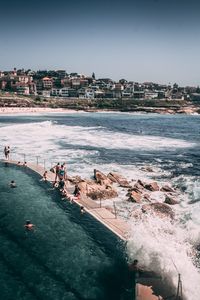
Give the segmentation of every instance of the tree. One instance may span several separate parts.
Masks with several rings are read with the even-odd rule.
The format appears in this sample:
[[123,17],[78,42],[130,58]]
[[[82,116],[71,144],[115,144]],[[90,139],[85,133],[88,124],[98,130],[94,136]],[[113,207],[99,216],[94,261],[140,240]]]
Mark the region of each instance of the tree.
[[199,86],[197,86],[196,93],[200,93],[200,89]]
[[92,76],[92,77],[95,81],[95,73],[93,71]]
[[119,83],[123,84],[127,83],[127,80],[125,79],[121,79],[120,78]]

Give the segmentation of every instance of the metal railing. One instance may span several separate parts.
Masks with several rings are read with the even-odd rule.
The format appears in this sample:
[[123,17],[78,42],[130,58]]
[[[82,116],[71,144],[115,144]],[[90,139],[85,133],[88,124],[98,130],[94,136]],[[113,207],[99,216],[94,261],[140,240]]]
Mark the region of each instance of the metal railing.
[[[51,160],[47,160],[42,157],[43,156],[36,155],[32,155],[24,153],[17,153],[13,151],[10,152],[9,159],[10,161],[14,161],[22,163],[30,163],[34,164],[38,166],[41,166],[45,169],[43,170],[49,170],[55,166],[59,161],[63,161],[64,163],[63,159]],[[117,209],[115,202],[113,201],[112,205],[113,207],[113,213],[115,217],[116,220],[118,216]],[[103,199],[101,196],[99,199],[99,207],[101,208],[105,206],[103,205],[102,204]],[[2,154],[0,157],[0,159],[5,160],[5,156]],[[98,201],[97,202],[98,204]]]
[[[38,165],[43,166],[44,169],[49,169],[49,170],[54,166],[60,161],[61,161],[64,163],[63,159],[51,160],[51,159],[49,160],[45,159],[41,156],[37,155],[32,155],[24,153],[21,153],[11,152],[9,156],[9,160],[23,163],[27,162],[32,163],[38,166]],[[0,155],[0,159],[4,161],[4,160],[6,161],[4,154]]]

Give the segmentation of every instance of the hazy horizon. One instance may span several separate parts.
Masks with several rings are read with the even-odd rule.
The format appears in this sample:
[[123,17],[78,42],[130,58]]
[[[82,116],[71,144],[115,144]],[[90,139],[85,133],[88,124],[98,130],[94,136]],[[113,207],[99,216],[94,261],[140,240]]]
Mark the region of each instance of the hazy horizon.
[[16,2],[12,0],[8,3],[4,2],[1,6],[0,17],[0,24],[2,28],[0,54],[1,59],[0,70],[6,70],[15,68],[30,68],[34,70],[45,69],[64,69],[69,73],[74,72],[89,75],[95,72],[97,78],[107,77],[117,80],[124,78],[128,80],[142,82],[148,81],[166,84],[175,82],[182,86],[191,85],[195,86],[200,85],[199,71],[200,67],[199,55],[200,51],[200,42],[198,38],[200,29],[200,21],[199,17],[200,3],[194,0],[188,1],[184,0],[180,1],[142,0],[125,0],[122,4],[119,0],[103,1],[93,1],[89,0],[81,1],[76,0],[72,2],[62,0],[54,1],[38,0],[28,3],[23,0]]

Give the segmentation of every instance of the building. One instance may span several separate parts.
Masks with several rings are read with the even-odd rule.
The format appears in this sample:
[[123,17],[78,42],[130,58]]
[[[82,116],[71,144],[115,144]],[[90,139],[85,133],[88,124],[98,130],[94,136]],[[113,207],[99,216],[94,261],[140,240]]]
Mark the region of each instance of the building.
[[145,99],[153,99],[158,98],[158,92],[154,91],[145,91],[144,96]]
[[43,89],[49,90],[52,89],[53,85],[53,83],[52,79],[48,78],[49,77],[45,77],[42,79]]
[[60,89],[54,88],[51,90],[51,96],[58,97],[60,96]]
[[69,88],[64,88],[60,89],[60,96],[63,97],[69,97]]
[[50,91],[51,90],[43,90],[42,92],[42,96],[44,97],[48,97],[47,98],[51,96]]
[[60,79],[64,79],[66,75],[66,71],[64,70],[57,70],[56,72],[58,76]]
[[95,92],[91,89],[87,89],[85,92],[85,97],[87,98],[94,99],[95,95]]
[[30,82],[28,83],[29,89],[29,93],[33,95],[37,95],[37,91],[36,84],[35,82]]
[[30,95],[30,92],[29,87],[26,83],[22,82],[23,83],[19,82],[16,84],[16,91],[18,95]]

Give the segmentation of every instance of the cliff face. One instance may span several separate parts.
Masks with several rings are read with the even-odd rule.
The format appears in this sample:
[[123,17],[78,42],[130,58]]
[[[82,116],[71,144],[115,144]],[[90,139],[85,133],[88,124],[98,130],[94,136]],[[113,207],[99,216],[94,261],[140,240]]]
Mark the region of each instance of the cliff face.
[[38,96],[36,97],[31,97],[15,96],[9,95],[7,96],[0,96],[0,107],[40,107],[59,108],[63,108],[81,110],[91,111],[100,110],[108,110],[128,112],[137,112],[164,113],[174,114],[175,113],[184,113],[188,114],[195,113],[200,113],[200,105],[185,101],[186,100],[169,100],[163,99],[154,100],[120,99],[90,99],[68,98],[56,99],[58,98],[43,98]]

